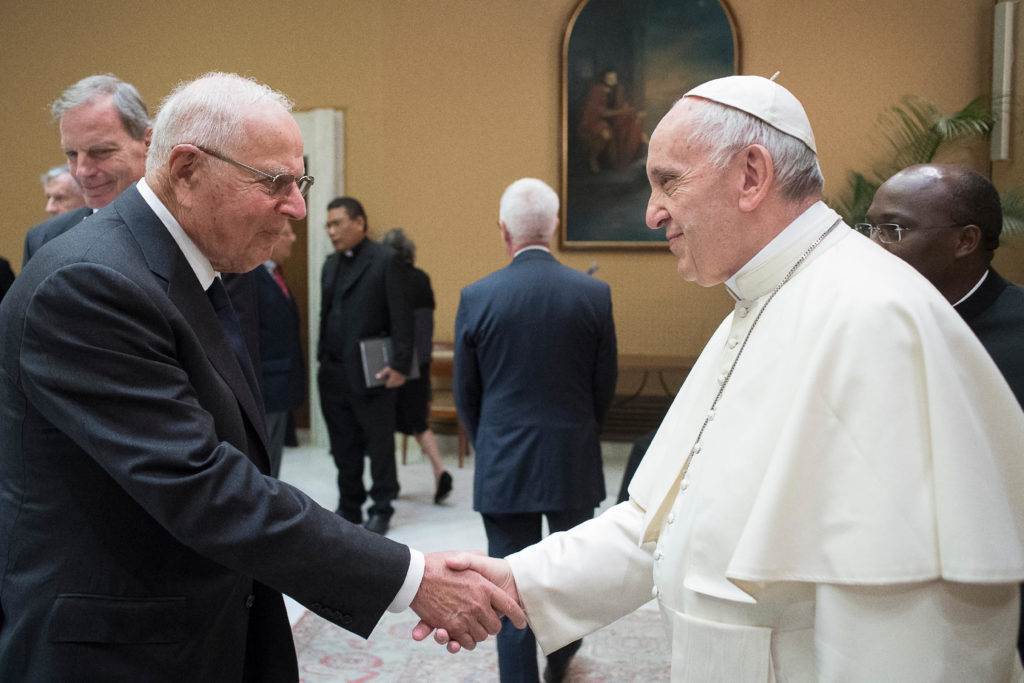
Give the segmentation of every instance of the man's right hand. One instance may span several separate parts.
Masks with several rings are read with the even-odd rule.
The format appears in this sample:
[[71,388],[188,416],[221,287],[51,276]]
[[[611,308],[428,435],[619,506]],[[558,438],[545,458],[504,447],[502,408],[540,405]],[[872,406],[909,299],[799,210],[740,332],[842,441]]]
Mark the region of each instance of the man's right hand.
[[[525,614],[521,611],[521,603],[515,581],[508,563],[505,559],[492,558],[477,552],[454,552],[445,554],[445,564],[448,569],[459,572],[478,573],[484,577],[503,592],[513,603],[520,619],[510,612],[504,612],[517,628],[524,628],[526,624]],[[433,631],[436,643],[446,645],[450,653],[457,653],[462,646],[472,650],[478,640],[470,641],[472,646],[466,647],[466,638],[442,626],[433,624],[420,616],[421,620],[413,630],[413,638],[418,641],[423,640]]]
[[[471,570],[478,566],[488,571],[495,571],[487,557],[466,552],[425,554],[425,568],[420,588],[410,606],[421,620],[412,633],[415,640],[422,640],[435,629],[443,636],[450,652],[457,652],[460,647],[472,650],[477,642],[481,642],[501,629],[501,616],[507,616],[518,629],[526,626],[526,617],[518,603],[518,596],[509,570],[504,578],[499,570],[494,574],[503,581],[499,586],[487,576]],[[510,581],[513,593],[506,592]]]

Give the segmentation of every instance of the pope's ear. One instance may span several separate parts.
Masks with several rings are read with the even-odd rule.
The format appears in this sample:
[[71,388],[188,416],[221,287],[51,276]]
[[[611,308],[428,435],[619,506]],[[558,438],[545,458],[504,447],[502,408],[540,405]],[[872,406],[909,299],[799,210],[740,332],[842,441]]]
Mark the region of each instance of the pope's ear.
[[741,165],[740,169],[742,179],[739,197],[739,209],[745,212],[753,211],[761,204],[775,180],[774,163],[772,158],[767,149],[757,144],[749,146],[736,155]]

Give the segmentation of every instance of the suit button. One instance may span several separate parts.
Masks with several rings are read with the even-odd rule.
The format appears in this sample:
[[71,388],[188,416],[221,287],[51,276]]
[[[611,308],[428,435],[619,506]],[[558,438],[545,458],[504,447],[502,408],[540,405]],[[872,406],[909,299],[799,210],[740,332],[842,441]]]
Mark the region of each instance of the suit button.
[[254,595],[251,594],[246,597],[245,602],[245,607],[248,608],[252,608],[254,604],[255,600]]
[[346,626],[352,624],[354,618],[350,615],[345,614],[340,617],[339,622],[342,625]]

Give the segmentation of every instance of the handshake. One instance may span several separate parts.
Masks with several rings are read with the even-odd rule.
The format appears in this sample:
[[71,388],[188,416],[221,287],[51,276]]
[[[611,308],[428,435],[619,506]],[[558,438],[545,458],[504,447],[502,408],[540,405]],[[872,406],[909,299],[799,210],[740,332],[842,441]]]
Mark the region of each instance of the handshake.
[[410,607],[421,619],[412,632],[413,640],[422,641],[433,632],[436,643],[447,646],[448,652],[455,653],[462,649],[473,650],[477,642],[481,642],[501,629],[501,616],[508,617],[517,628],[524,628],[527,624],[513,575],[507,560],[488,557],[479,552],[452,551],[426,554],[423,579]]

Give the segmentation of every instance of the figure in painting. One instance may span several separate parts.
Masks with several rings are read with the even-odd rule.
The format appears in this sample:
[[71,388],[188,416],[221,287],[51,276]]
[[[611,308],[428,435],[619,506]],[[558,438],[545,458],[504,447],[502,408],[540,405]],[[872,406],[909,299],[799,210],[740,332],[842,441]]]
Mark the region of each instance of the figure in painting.
[[627,101],[616,70],[607,68],[601,75],[600,79],[591,86],[584,102],[578,132],[586,154],[590,171],[595,174],[604,169],[622,168],[638,158],[649,139],[643,128],[644,111],[639,111]]

